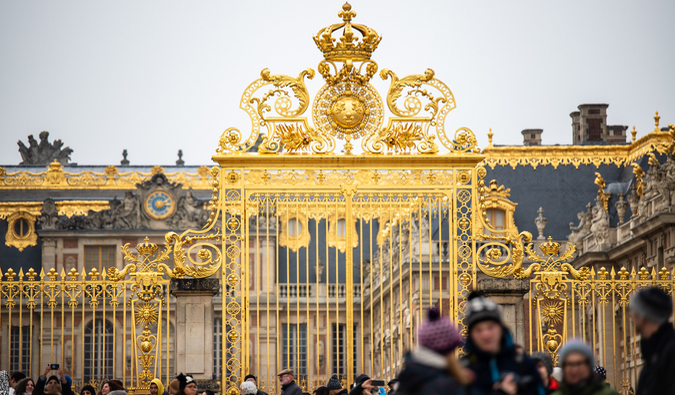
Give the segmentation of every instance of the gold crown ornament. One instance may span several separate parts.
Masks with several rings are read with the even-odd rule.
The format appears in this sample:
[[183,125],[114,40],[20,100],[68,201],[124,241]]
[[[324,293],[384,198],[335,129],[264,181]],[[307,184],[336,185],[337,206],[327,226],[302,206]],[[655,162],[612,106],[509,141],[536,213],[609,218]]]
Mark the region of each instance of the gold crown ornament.
[[[313,38],[317,46],[323,53],[326,60],[343,61],[350,59],[353,61],[362,61],[369,60],[373,52],[377,47],[382,37],[374,30],[367,26],[358,24],[352,24],[352,18],[356,17],[356,13],[352,11],[350,3],[345,3],[338,15],[343,19],[342,23],[333,24],[320,30]],[[333,33],[344,27],[342,36],[338,38],[333,38]],[[356,33],[357,31],[362,35],[360,41]]]

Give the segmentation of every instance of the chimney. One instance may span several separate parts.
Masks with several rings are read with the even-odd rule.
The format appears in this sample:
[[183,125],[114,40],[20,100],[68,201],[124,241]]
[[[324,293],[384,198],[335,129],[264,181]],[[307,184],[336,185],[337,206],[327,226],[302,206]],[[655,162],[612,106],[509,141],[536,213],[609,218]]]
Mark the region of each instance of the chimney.
[[580,139],[579,143],[590,142],[600,142],[607,141],[608,134],[606,124],[607,113],[606,110],[609,104],[583,104],[578,106],[580,113]]
[[580,112],[579,111],[575,111],[569,114],[572,119],[573,135],[573,144],[578,144],[581,140],[580,114]]
[[538,146],[542,144],[541,135],[544,129],[525,129],[521,132],[524,138],[523,144],[526,146]]

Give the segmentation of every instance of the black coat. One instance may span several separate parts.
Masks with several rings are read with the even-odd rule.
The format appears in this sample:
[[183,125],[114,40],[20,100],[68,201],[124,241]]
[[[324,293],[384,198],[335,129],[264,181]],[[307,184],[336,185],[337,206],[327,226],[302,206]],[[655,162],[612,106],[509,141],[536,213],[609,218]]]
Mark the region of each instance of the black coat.
[[[38,395],[43,395],[45,386],[48,379],[43,379],[41,375],[35,383],[35,387],[33,393],[33,394]],[[70,384],[61,382],[61,389],[62,387],[61,395],[74,395]]]
[[452,394],[462,395],[466,394],[465,388],[458,383],[450,374],[444,366],[444,357],[430,350],[424,349],[418,349],[406,356],[405,367],[398,375],[399,384],[397,390],[395,391],[396,395],[409,395],[420,394],[429,395]]
[[293,381],[287,385],[281,386],[282,390],[281,395],[302,395],[302,391],[300,387],[294,382],[296,381]]
[[268,395],[267,393],[259,389],[258,388],[257,393],[256,395]]
[[469,338],[465,345],[466,354],[463,358],[464,365],[475,373],[476,378],[469,388],[469,395],[501,395],[504,391],[493,389],[495,383],[501,381],[510,373],[513,373],[518,384],[518,395],[542,395],[546,394],[540,375],[533,360],[525,355],[517,354],[510,334],[505,328],[499,353],[495,354],[490,354],[480,351]]
[[638,382],[636,395],[671,395],[675,394],[675,331],[670,323],[665,323],[648,339],[642,338],[641,343],[642,356],[645,362],[641,371]]

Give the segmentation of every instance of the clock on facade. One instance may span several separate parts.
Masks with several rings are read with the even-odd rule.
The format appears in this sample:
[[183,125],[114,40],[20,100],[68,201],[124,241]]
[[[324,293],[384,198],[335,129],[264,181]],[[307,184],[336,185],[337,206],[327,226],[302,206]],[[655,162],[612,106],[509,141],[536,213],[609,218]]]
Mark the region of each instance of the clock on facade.
[[152,219],[159,220],[163,220],[171,216],[174,212],[176,208],[175,200],[171,194],[163,190],[155,190],[146,197],[144,204],[145,211]]

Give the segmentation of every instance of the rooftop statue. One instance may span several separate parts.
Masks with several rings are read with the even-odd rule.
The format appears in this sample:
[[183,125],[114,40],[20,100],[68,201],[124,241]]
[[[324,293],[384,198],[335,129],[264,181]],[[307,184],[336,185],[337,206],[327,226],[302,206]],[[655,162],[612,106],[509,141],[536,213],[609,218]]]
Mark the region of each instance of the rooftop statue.
[[22,159],[21,165],[47,165],[55,160],[64,165],[68,164],[73,150],[68,147],[62,148],[64,143],[60,140],[55,140],[52,144],[48,140],[49,132],[43,130],[39,135],[40,140],[39,145],[32,135],[28,136],[29,147],[27,147],[22,141],[18,141],[19,149]]

